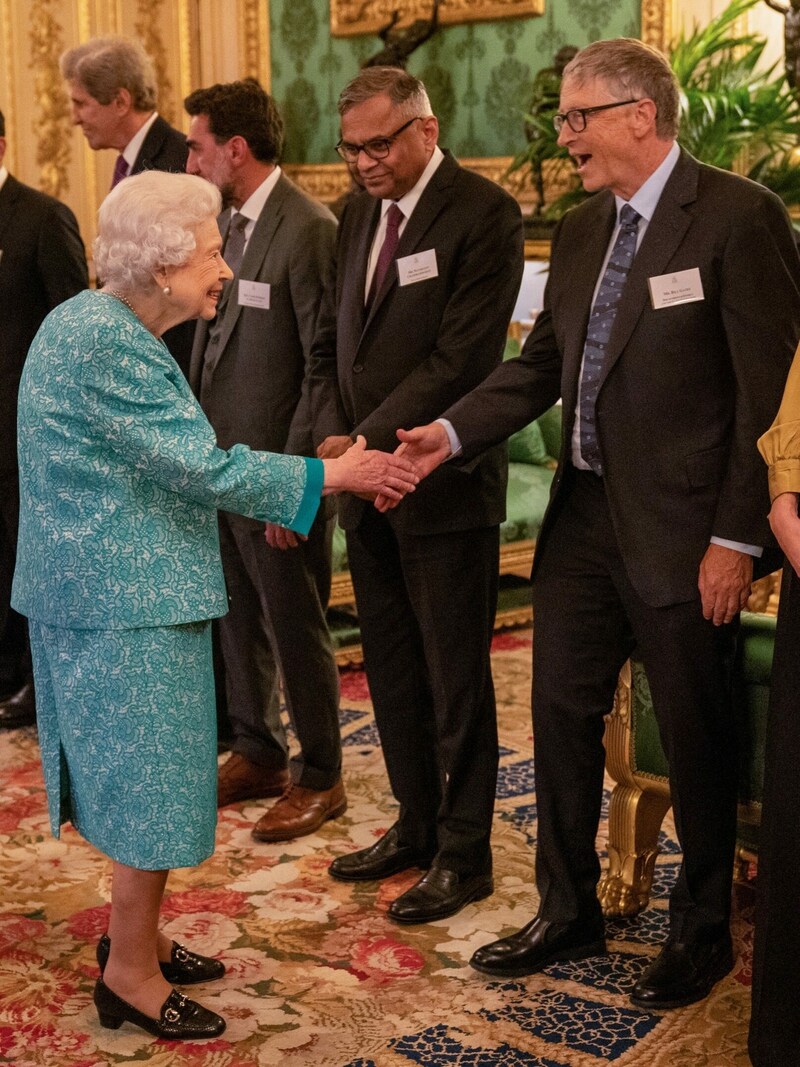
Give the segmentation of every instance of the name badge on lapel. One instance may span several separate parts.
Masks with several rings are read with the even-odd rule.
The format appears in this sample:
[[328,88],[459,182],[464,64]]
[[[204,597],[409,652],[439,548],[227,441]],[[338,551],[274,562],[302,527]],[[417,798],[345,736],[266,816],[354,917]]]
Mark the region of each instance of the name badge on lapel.
[[656,310],[682,304],[704,300],[704,295],[700,273],[698,267],[649,278],[648,283],[650,291],[652,308]]
[[405,286],[433,278],[438,277],[438,271],[435,248],[397,259],[399,286]]
[[248,280],[238,279],[238,304],[242,306],[264,309],[270,309],[270,284]]

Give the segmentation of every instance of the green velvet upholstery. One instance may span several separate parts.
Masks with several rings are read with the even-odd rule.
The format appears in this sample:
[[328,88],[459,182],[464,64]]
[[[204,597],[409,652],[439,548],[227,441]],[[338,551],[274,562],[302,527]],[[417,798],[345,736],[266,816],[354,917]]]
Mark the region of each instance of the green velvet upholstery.
[[[739,812],[738,833],[739,844],[751,852],[757,851],[760,808],[763,792],[764,754],[771,670],[776,620],[773,616],[743,612],[735,669],[734,695],[740,754]],[[632,740],[630,757],[634,774],[664,780],[668,774],[668,766],[660,741],[647,679],[642,663],[632,662],[631,711]]]

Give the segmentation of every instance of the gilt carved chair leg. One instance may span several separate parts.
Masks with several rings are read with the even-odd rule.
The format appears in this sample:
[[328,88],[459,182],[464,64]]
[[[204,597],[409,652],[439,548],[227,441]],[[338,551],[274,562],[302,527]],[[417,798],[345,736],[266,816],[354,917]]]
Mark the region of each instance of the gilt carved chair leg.
[[647,906],[652,885],[655,861],[658,851],[658,837],[661,825],[670,805],[669,793],[658,783],[654,783],[654,790],[643,791],[634,785],[616,785],[611,796],[608,826],[608,868],[598,887],[598,896],[606,917],[635,916]]

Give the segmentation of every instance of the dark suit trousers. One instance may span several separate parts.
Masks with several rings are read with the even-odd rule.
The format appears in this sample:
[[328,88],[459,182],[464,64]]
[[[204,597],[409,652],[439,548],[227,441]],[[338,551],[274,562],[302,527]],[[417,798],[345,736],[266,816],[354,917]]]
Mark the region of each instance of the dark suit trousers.
[[798,918],[798,887],[800,883],[800,668],[800,582],[787,562],[784,567],[772,676],[766,748],[763,803],[759,842],[756,921],[753,966],[753,995],[749,1045],[750,1056],[755,1067],[794,1067],[800,1059],[800,922]]
[[12,694],[32,675],[32,668],[26,619],[10,608],[11,591],[16,560],[16,550],[19,516],[19,486],[17,472],[13,471],[0,471],[0,699]]
[[287,763],[287,740],[280,720],[279,679],[281,675],[289,716],[301,750],[290,762],[292,780],[306,788],[328,790],[341,776],[341,745],[338,720],[339,690],[338,672],[324,614],[330,590],[331,543],[334,520],[318,516],[305,543],[291,550],[274,549],[266,544],[263,524],[220,511],[220,535],[223,565],[230,603],[230,612],[219,621],[227,682],[228,712],[233,734],[232,750],[267,768],[281,768]]
[[736,748],[730,686],[736,624],[717,628],[702,618],[699,595],[694,601],[654,609],[641,600],[628,579],[610,517],[602,478],[570,468],[537,568],[534,583],[533,721],[538,823],[536,874],[543,918],[558,922],[601,917],[596,892],[600,869],[595,846],[601,804],[604,767],[603,716],[611,710],[619,669],[634,650],[647,672],[663,746],[669,760],[673,810],[684,858],[670,901],[670,934],[681,940],[714,938],[728,929],[736,818]]
[[401,842],[436,855],[441,866],[462,873],[483,871],[491,865],[490,838],[498,759],[495,701],[490,662],[490,647],[497,593],[498,555],[498,527],[427,535],[398,534],[386,518],[369,506],[358,528],[348,532],[348,558],[355,591],[369,686],[391,788],[400,805],[399,830]]

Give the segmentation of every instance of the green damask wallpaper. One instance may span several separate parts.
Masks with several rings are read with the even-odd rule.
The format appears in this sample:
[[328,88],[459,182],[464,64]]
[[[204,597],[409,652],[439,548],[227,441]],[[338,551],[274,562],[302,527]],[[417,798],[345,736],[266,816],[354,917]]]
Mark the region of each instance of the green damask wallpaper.
[[[440,143],[459,156],[493,156],[514,154],[524,142],[523,117],[537,70],[551,65],[556,51],[566,43],[580,47],[600,37],[640,35],[640,0],[546,0],[546,14],[541,17],[444,27],[411,57],[408,68],[425,82],[442,130]],[[287,129],[285,161],[300,163],[326,163],[339,161],[332,147],[338,139],[337,97],[341,88],[357,72],[360,60],[379,51],[382,41],[374,36],[341,39],[329,36],[329,0],[270,0],[272,91],[282,109]]]

